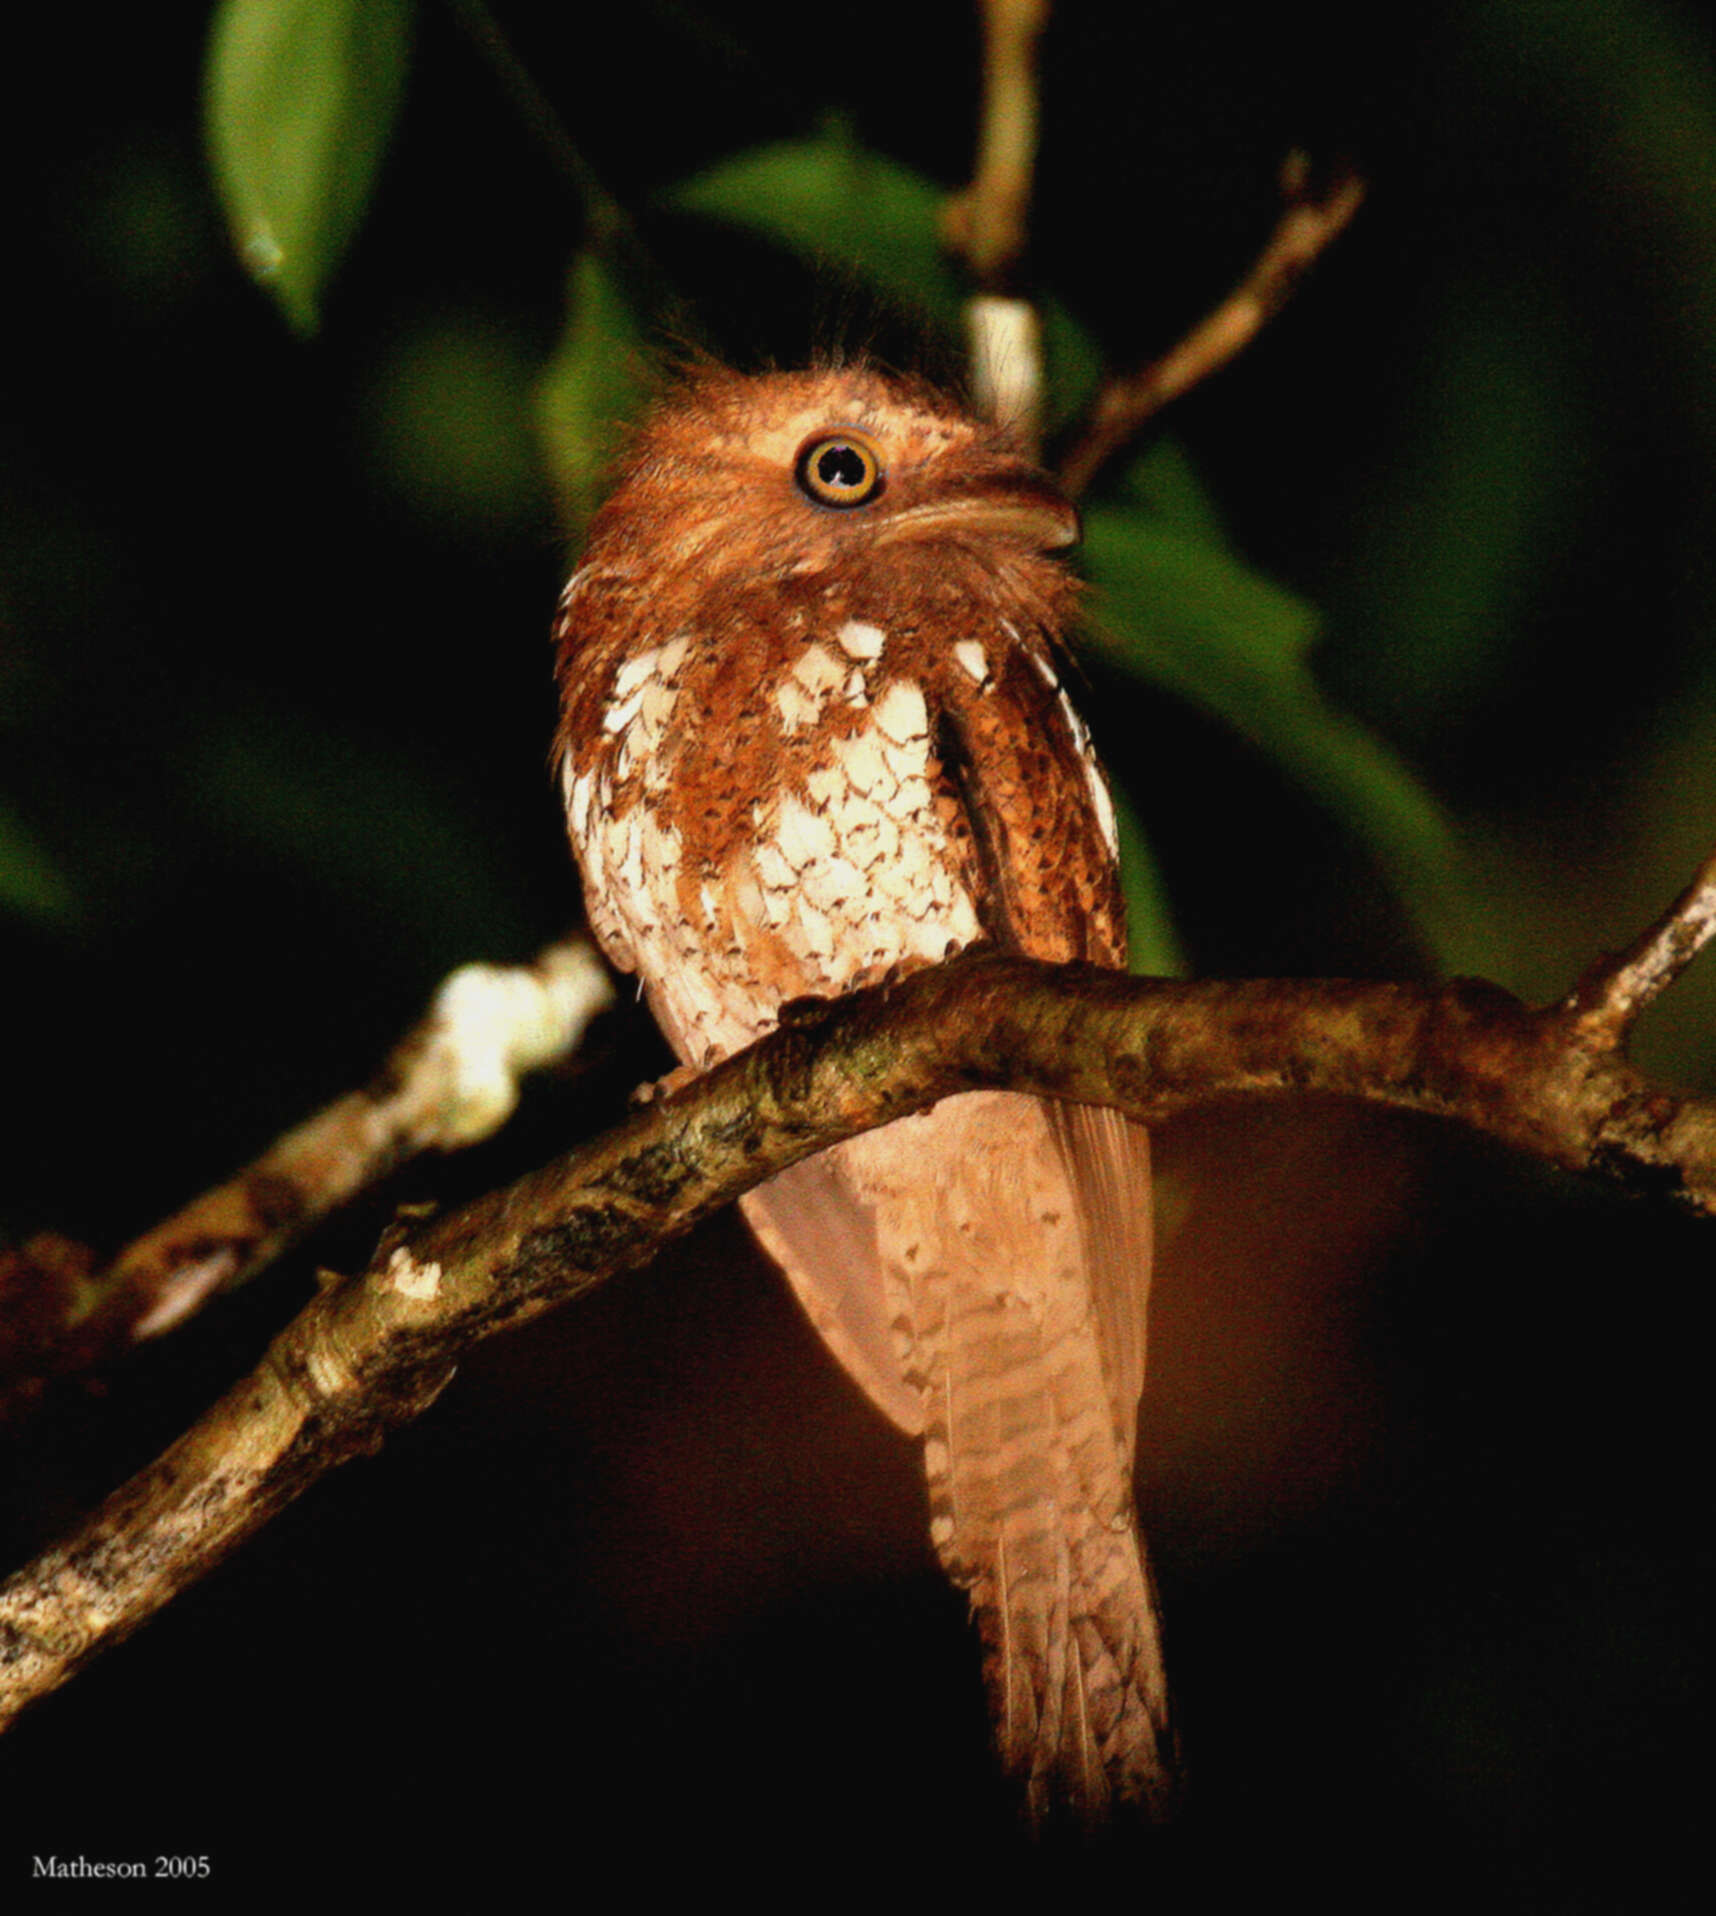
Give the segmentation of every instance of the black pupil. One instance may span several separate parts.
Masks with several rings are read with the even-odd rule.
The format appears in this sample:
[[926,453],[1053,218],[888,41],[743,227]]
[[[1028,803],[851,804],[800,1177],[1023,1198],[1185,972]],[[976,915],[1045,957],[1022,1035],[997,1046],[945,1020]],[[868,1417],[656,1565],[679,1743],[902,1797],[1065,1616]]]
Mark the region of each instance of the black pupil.
[[868,475],[866,463],[861,454],[849,444],[836,444],[830,446],[818,455],[815,462],[815,469],[818,479],[830,489],[856,489],[864,484]]

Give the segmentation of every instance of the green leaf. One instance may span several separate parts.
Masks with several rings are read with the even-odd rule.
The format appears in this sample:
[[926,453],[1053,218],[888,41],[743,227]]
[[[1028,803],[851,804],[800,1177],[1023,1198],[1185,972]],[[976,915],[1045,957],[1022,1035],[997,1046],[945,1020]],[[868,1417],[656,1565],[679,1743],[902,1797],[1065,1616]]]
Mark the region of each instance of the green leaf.
[[536,387],[536,419],[551,476],[569,527],[580,529],[600,500],[605,470],[628,419],[637,410],[646,390],[646,358],[639,321],[609,268],[594,251],[586,250],[575,258],[568,279],[568,318],[564,332]]
[[370,387],[371,447],[378,478],[438,529],[460,537],[509,536],[542,523],[542,478],[532,415],[532,395],[538,372],[537,353],[489,312],[447,308],[393,329],[385,359],[379,364]]
[[1201,701],[1208,692],[1236,677],[1276,682],[1300,672],[1318,629],[1314,608],[1295,595],[1248,569],[1221,546],[1136,510],[1097,506],[1086,510],[1084,549],[1091,577],[1112,600],[1122,622],[1116,629],[1123,659],[1151,677]]
[[[916,313],[928,329],[952,340],[963,339],[968,285],[941,245],[937,220],[946,190],[911,169],[858,143],[848,128],[836,123],[811,140],[777,143],[744,151],[672,189],[670,203],[682,210],[745,228],[818,266],[856,273],[896,304]],[[1092,341],[1064,307],[1049,299],[1041,307],[1050,394],[1049,425],[1056,428],[1082,411],[1100,379],[1101,359]]]
[[1180,443],[1171,437],[1158,438],[1136,457],[1122,475],[1119,484],[1120,497],[1137,504],[1151,518],[1190,539],[1223,549],[1229,542],[1219,511]]
[[202,829],[213,829],[292,874],[290,896],[307,880],[345,899],[437,964],[486,949],[519,949],[530,937],[506,864],[475,822],[470,797],[443,765],[394,741],[331,726],[326,719],[275,700],[225,703],[185,753],[181,768]]
[[321,291],[361,220],[399,105],[408,54],[411,14],[409,0],[222,0],[212,24],[205,77],[205,116],[214,175],[240,257],[249,273],[272,294],[295,330],[314,331]]
[[1084,520],[1087,572],[1097,589],[1096,625],[1108,656],[1125,669],[1171,690],[1235,728],[1366,841],[1423,930],[1440,950],[1456,927],[1456,878],[1452,837],[1435,801],[1380,741],[1324,698],[1309,669],[1308,653],[1317,633],[1316,614],[1301,599],[1252,572],[1220,546],[1134,508],[1092,508]]
[[1125,901],[1130,965],[1134,973],[1151,976],[1184,976],[1188,968],[1175,929],[1165,889],[1152,851],[1137,814],[1122,790],[1113,790]]
[[818,263],[839,262],[854,268],[896,300],[919,310],[941,330],[952,334],[960,328],[963,288],[959,275],[942,250],[935,220],[943,194],[923,176],[860,145],[845,128],[834,126],[812,140],[779,143],[742,152],[677,187],[669,197],[681,209],[744,227]]
[[78,917],[78,905],[74,889],[39,843],[10,809],[0,803],[0,907],[40,923],[64,925]]
[[1060,302],[1046,293],[1038,301],[1043,337],[1048,391],[1043,425],[1049,434],[1059,433],[1085,417],[1093,403],[1104,372],[1104,359],[1094,340]]

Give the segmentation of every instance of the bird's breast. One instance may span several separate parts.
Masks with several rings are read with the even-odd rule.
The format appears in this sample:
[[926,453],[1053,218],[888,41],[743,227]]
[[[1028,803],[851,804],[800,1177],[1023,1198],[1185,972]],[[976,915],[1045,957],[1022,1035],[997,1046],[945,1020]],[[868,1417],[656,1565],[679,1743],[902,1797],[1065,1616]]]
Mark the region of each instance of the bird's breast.
[[[612,668],[566,761],[567,812],[597,927],[616,961],[638,971],[677,1049],[698,1064],[742,1046],[771,1024],[781,1002],[808,994],[832,994],[943,958],[982,935],[969,833],[940,761],[935,715],[943,700],[921,631],[904,634],[836,607],[825,619],[729,620],[715,643],[688,631],[631,648]],[[942,666],[970,678],[985,650],[978,640],[957,640],[942,648]]]

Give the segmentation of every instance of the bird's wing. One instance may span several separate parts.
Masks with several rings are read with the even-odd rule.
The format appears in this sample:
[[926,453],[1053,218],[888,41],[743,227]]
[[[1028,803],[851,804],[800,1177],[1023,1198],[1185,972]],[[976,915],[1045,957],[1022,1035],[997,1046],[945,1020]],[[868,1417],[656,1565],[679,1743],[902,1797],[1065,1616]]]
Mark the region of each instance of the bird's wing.
[[[1112,805],[1090,742],[1046,649],[1013,652],[998,667],[992,682],[973,688],[955,679],[945,689],[937,727],[940,758],[965,819],[985,898],[984,927],[1004,948],[1057,961],[1083,959],[1117,967],[1125,965],[1125,934],[1114,845]],[[1145,1363],[1145,1334],[1153,1236],[1149,1139],[1146,1129],[1112,1110],[1051,1103],[1045,1107],[1078,1205],[1089,1294],[1120,1448],[1130,1470]]]
[[1103,1371],[1115,1417],[1116,1437],[1130,1474],[1135,1443],[1137,1409],[1145,1377],[1147,1303],[1152,1264],[1153,1220],[1149,1137],[1145,1128],[1111,1109],[1051,1103],[1051,1123],[1078,1198]]
[[920,1435],[925,1427],[921,1393],[903,1376],[899,1346],[890,1325],[878,1249],[873,1206],[855,1192],[837,1153],[824,1153],[803,1162],[745,1195],[739,1202],[760,1244],[788,1277],[800,1302],[835,1357],[878,1407],[907,1435]]
[[[1054,959],[1087,958],[1110,964],[1124,962],[1124,945],[1112,851],[1103,839],[1100,806],[1107,798],[1084,730],[1046,665],[1015,655],[980,689],[956,678],[936,704],[936,751],[944,798],[956,819],[964,888],[976,899],[983,929],[1001,947]],[[796,1167],[746,1196],[743,1209],[761,1243],[788,1276],[801,1302],[834,1354],[880,1409],[910,1435],[925,1428],[921,1395],[901,1374],[901,1328],[894,1325],[879,1256],[873,1203],[856,1189],[840,1153],[828,1153]],[[1079,1210],[1087,1284],[1117,1441],[1129,1471],[1145,1360],[1145,1329],[1152,1237],[1149,1142],[1146,1130],[1110,1110],[1050,1104],[1050,1124]]]

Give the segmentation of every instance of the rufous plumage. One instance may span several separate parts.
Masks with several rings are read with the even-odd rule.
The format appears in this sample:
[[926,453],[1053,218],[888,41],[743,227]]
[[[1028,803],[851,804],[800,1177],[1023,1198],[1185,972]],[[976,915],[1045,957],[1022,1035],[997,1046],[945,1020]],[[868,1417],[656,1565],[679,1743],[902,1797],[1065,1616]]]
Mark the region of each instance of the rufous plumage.
[[[1077,585],[1056,554],[1078,535],[1074,509],[1005,439],[926,386],[859,366],[752,377],[709,369],[684,379],[639,429],[563,599],[557,631],[564,793],[592,923],[614,965],[634,972],[679,1058],[699,1069],[766,1033],[788,1000],[838,993],[932,963],[980,940],[1050,961],[1126,962],[1113,804],[1062,674]],[[1147,1134],[1116,1115],[997,1091],[961,1095],[810,1159],[747,1196],[745,1214],[835,1355],[883,1413],[923,1441],[934,1547],[978,1621],[997,1750],[1033,1817],[1060,1812],[1095,1822],[1120,1804],[1160,1813],[1171,1794],[1171,1741],[1156,1619],[1130,1488],[1151,1249]]]

